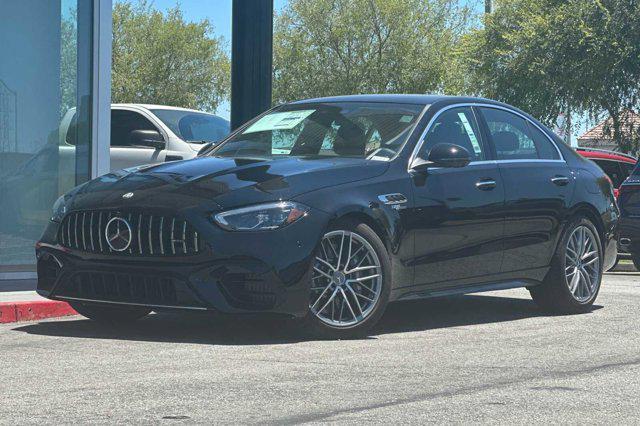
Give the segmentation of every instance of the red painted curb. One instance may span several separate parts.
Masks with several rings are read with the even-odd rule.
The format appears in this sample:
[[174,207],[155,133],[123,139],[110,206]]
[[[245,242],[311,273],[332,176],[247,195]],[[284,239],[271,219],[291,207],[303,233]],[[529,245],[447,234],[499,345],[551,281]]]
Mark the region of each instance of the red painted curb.
[[23,321],[30,321],[48,318],[60,317],[74,315],[78,313],[70,307],[66,302],[45,300],[43,301],[7,302],[0,302],[0,323],[9,323]]

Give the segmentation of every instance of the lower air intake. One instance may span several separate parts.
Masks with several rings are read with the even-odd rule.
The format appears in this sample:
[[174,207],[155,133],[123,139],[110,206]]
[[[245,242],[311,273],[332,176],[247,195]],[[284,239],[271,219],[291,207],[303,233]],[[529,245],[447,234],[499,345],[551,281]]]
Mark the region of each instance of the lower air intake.
[[65,280],[55,292],[55,297],[121,303],[136,304],[152,306],[183,307],[203,307],[186,284],[179,280],[162,276],[152,276],[140,274],[96,272],[78,272],[68,278],[62,278]]

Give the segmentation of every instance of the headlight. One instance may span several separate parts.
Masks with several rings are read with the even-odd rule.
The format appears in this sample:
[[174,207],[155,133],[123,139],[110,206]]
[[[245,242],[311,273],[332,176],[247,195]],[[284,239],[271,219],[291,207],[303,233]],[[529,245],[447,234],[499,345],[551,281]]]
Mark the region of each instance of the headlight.
[[242,231],[271,230],[283,227],[296,221],[308,214],[309,208],[298,203],[285,201],[247,207],[216,214],[212,217],[218,225],[227,230],[234,231]]
[[65,196],[64,195],[59,197],[56,201],[53,206],[51,220],[57,222],[61,222],[62,218],[63,218],[67,211]]

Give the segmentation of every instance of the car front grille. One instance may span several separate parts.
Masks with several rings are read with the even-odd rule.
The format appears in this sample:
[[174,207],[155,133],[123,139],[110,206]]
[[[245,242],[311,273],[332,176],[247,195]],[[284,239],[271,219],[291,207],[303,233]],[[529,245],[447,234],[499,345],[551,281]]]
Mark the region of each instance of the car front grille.
[[202,304],[183,281],[169,277],[145,274],[90,271],[80,271],[64,279],[55,291],[55,296],[63,299],[99,301],[117,303],[137,304],[153,306],[203,308]]
[[[116,255],[120,254],[144,256],[181,256],[197,254],[204,250],[205,246],[197,231],[185,220],[170,216],[138,212],[106,211],[98,210],[94,211],[74,211],[65,216],[59,229],[58,240],[62,246],[87,252],[110,254]],[[107,240],[107,226],[113,218],[121,218],[129,225],[131,232],[127,232],[129,243],[124,250],[114,250]]]

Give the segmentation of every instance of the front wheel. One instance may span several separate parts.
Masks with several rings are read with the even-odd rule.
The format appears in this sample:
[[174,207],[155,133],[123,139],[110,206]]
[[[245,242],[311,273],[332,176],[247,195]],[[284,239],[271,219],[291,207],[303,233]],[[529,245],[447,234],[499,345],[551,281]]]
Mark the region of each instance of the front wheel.
[[367,224],[348,221],[334,226],[323,237],[318,247],[311,276],[309,311],[303,323],[306,332],[318,337],[331,339],[356,337],[366,334],[378,321],[385,311],[389,298],[391,278],[388,252],[380,238]]
[[542,308],[556,313],[577,313],[589,311],[594,302],[601,286],[603,258],[602,246],[598,232],[594,225],[587,218],[578,218],[571,222],[557,248],[553,258],[551,267],[542,284],[531,288],[530,292],[534,301]]

